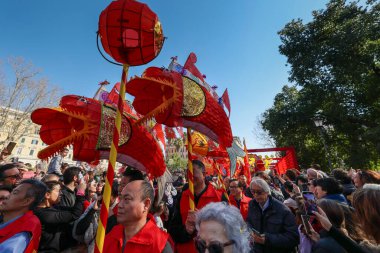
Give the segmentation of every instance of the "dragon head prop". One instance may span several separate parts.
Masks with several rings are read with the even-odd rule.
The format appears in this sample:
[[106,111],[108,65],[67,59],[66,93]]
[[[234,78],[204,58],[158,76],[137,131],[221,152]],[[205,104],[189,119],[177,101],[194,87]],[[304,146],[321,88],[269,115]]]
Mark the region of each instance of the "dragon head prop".
[[127,85],[126,91],[134,97],[133,106],[139,114],[144,115],[139,121],[143,121],[153,117],[159,123],[171,127],[175,127],[180,126],[192,129],[203,134],[219,144],[221,150],[226,151],[226,155],[230,157],[232,174],[235,170],[235,166],[237,157],[244,157],[245,153],[235,142],[233,138],[232,131],[229,119],[214,89],[204,81],[204,77],[195,66],[196,56],[192,52],[183,67],[177,64],[174,59],[168,69],[164,68],[151,67],[146,69],[141,77],[136,77],[129,81]]
[[[34,111],[31,116],[33,122],[37,124],[41,125],[40,134],[42,141],[49,145],[38,153],[39,159],[47,159],[53,156],[66,146],[72,145],[73,149],[73,160],[90,162],[102,159],[108,159],[110,148],[112,141],[113,130],[116,114],[116,108],[111,105],[99,102],[98,100],[75,95],[68,95],[61,98],[59,107],[55,108],[41,108]],[[122,117],[122,124],[120,134],[117,161],[121,163],[126,164],[142,171],[149,173],[154,177],[159,177],[163,175],[166,169],[163,154],[158,143],[145,127],[134,124],[137,119],[133,116],[125,113]]]

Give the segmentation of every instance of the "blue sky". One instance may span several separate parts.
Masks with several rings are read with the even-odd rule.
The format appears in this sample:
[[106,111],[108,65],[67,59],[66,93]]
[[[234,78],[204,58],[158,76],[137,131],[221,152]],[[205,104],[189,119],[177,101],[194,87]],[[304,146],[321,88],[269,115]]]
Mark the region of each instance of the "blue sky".
[[[328,1],[324,0],[241,0],[237,1],[215,0],[204,0],[178,1],[168,0],[154,1],[144,1],[158,15],[163,27],[164,35],[168,38],[159,56],[147,65],[130,68],[130,76],[140,75],[147,66],[168,66],[171,56],[178,56],[178,61],[183,64],[190,52],[195,52],[198,58],[197,66],[200,71],[207,76],[206,80],[209,84],[218,86],[219,96],[228,87],[232,110],[230,119],[234,135],[246,138],[248,148],[264,147],[252,132],[257,128],[257,118],[273,104],[274,97],[288,81],[288,69],[285,57],[279,54],[278,49],[280,42],[277,32],[293,19],[299,18],[310,22],[312,10],[322,9]],[[98,25],[98,18],[101,12],[112,1],[80,0],[53,1],[43,0],[34,1],[26,0],[5,0],[0,2],[0,23],[1,27],[0,52],[0,60],[4,61],[11,56],[21,56],[42,70],[42,76],[47,78],[51,83],[62,88],[65,94],[74,94],[92,97],[98,87],[98,83],[106,79],[113,84],[120,81],[121,67],[110,64],[101,57],[96,48],[96,33]]]

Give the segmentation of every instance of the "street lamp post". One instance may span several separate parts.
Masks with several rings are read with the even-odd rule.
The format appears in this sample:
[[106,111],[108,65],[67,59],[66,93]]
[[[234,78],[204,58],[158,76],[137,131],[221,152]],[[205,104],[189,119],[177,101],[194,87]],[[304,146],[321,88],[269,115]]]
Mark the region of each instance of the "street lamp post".
[[315,126],[319,129],[322,141],[323,141],[324,149],[328,160],[329,168],[330,174],[332,170],[332,165],[330,155],[329,148],[326,142],[326,140],[324,130],[324,120],[321,116],[319,111],[313,119]]

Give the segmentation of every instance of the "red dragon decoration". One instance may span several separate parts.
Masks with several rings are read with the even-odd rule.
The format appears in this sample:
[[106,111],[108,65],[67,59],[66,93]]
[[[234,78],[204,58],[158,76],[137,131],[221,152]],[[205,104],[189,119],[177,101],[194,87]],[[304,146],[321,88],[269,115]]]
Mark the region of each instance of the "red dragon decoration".
[[[69,145],[73,146],[73,160],[90,162],[101,159],[108,159],[110,146],[112,141],[112,134],[116,112],[116,108],[109,104],[102,103],[94,99],[73,95],[69,95],[62,98],[59,107],[55,108],[41,108],[34,111],[31,116],[33,122],[37,124],[41,125],[40,136],[43,142],[50,145],[38,153],[39,159],[46,159],[52,156],[64,147]],[[159,177],[163,175],[165,171],[165,166],[163,154],[159,145],[152,135],[148,132],[146,128],[135,124],[137,118],[124,112],[122,121],[121,134],[118,151],[117,161],[148,173],[153,177]]]
[[231,162],[231,172],[234,173],[237,156],[244,157],[244,151],[234,142],[231,127],[228,116],[219,102],[219,98],[215,91],[205,82],[203,77],[195,66],[196,58],[195,54],[191,53],[188,59],[183,67],[176,63],[176,59],[173,60],[168,69],[153,67],[147,68],[141,77],[136,77],[127,83],[126,91],[135,97],[133,102],[133,106],[138,113],[145,116],[138,122],[154,117],[157,123],[163,124],[170,127],[176,127],[178,126],[189,127],[207,136],[219,144],[220,148],[227,151]]

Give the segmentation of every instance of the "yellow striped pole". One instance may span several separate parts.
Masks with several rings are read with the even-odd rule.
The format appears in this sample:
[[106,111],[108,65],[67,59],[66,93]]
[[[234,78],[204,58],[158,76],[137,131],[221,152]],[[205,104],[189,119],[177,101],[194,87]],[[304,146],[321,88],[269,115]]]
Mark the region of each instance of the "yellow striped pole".
[[108,216],[111,192],[112,183],[113,183],[115,167],[116,163],[118,146],[122,119],[124,102],[125,98],[126,83],[128,74],[129,66],[124,63],[119,93],[118,105],[117,109],[112,143],[110,151],[109,161],[107,173],[106,180],[104,187],[101,209],[98,226],[96,237],[95,252],[98,253],[102,253],[103,251],[104,242]]
[[194,197],[194,187],[193,183],[194,181],[192,161],[192,151],[191,132],[191,128],[187,128],[188,147],[188,176],[189,186],[190,196],[189,200],[190,210],[195,210]]
[[218,172],[218,175],[219,185],[220,183],[222,187],[222,191],[225,198],[226,198],[228,202],[229,204],[229,196],[228,196],[226,188],[223,181],[222,176],[220,169],[218,165],[215,161],[216,160],[213,160]]

